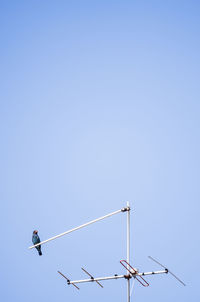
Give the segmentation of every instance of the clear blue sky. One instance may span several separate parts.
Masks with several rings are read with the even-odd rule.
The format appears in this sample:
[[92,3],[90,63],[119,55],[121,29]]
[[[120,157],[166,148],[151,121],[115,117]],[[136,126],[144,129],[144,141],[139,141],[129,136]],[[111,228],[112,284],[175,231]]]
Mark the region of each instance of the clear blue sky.
[[199,293],[199,210],[200,142],[199,138],[200,96],[199,89],[200,67],[200,1],[121,1],[5,1],[0,2],[1,62],[0,117],[0,132],[1,146],[0,150],[1,248],[1,298],[3,302],[68,301],[126,301],[126,282],[122,280],[103,282],[104,290],[94,284],[81,285],[81,292],[65,285],[65,281],[56,272],[60,270],[73,280],[86,277],[80,269],[82,265],[97,277],[124,273],[118,261],[126,257],[126,218],[123,213],[42,246],[43,256],[39,257],[35,250],[30,250],[32,231],[37,228],[42,240],[123,207],[128,199],[131,204],[131,263],[142,271],[157,270],[158,266],[146,258],[151,255],[160,260],[189,285],[184,288],[168,275],[148,277],[150,288],[143,288],[137,283],[131,301],[198,301]]

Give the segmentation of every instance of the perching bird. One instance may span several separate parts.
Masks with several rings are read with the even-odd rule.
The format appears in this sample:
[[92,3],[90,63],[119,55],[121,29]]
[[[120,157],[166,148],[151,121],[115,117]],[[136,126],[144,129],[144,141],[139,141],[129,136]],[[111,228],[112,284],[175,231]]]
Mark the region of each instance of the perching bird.
[[[38,231],[36,230],[34,230],[33,233],[32,237],[32,241],[34,245],[40,243],[40,239],[38,235]],[[40,256],[42,255],[41,249],[41,245],[39,245],[35,247],[37,250]]]

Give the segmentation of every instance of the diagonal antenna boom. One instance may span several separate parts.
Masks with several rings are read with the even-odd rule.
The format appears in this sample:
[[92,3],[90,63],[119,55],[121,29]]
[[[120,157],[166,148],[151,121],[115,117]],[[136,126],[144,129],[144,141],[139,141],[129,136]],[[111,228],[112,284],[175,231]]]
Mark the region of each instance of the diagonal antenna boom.
[[122,208],[122,209],[116,211],[101,217],[84,224],[81,225],[72,229],[55,236],[41,242],[37,244],[30,246],[29,249],[31,249],[43,244],[47,243],[48,242],[56,239],[60,237],[65,235],[82,228],[99,221],[114,215],[119,213],[128,211],[130,209],[126,208]]

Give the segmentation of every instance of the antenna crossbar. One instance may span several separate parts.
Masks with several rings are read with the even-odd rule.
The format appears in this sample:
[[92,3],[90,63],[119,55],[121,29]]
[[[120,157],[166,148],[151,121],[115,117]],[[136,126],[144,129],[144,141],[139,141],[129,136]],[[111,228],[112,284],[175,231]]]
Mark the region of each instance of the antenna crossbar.
[[[168,271],[166,268],[165,270],[159,271],[145,272],[141,273],[137,273],[138,276],[144,276],[158,274],[168,273]],[[134,275],[133,276],[134,278]]]
[[[119,279],[123,278],[125,279],[129,278],[129,279],[133,277],[135,278],[135,276],[131,274],[129,275],[119,275],[115,274],[114,276],[100,277],[95,278],[90,275],[92,277],[89,279],[74,280],[72,281],[68,280],[68,284],[73,284],[84,283],[97,281],[96,282],[107,280]],[[160,274],[167,273],[166,269],[161,271],[146,272],[138,273],[137,272],[137,276],[145,276],[149,275]]]
[[69,284],[72,284],[83,283],[97,281],[95,282],[99,281],[108,280],[116,279],[125,278],[125,275],[113,275],[115,276],[101,277],[95,278],[91,279],[93,278],[88,279],[76,280],[70,281]]

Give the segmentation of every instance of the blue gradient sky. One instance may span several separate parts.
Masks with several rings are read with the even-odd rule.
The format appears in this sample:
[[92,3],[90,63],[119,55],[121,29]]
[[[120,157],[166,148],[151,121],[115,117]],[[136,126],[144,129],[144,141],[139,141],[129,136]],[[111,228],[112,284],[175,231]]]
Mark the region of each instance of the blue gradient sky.
[[131,264],[142,271],[157,270],[158,266],[147,259],[148,254],[158,258],[189,285],[184,288],[169,276],[153,276],[149,278],[150,288],[143,288],[137,283],[131,301],[197,301],[200,296],[198,287],[199,253],[199,178],[200,170],[199,153],[200,149],[199,132],[200,103],[199,99],[200,55],[200,1],[124,1],[0,1],[0,21],[1,43],[0,135],[1,143],[0,153],[1,237],[1,297],[3,302],[48,301],[126,301],[126,282],[122,280],[103,282],[104,290],[94,284],[81,285],[81,292],[65,285],[65,281],[56,272],[60,270],[72,279],[80,279],[85,277],[79,268],[83,266],[96,276],[103,276],[124,273],[118,261],[126,257],[126,214],[120,214],[43,246],[43,256],[39,257],[35,250],[30,250],[32,231],[37,228],[42,240],[123,207],[128,199],[131,204]]

